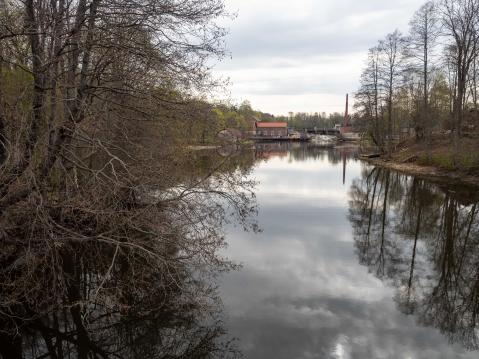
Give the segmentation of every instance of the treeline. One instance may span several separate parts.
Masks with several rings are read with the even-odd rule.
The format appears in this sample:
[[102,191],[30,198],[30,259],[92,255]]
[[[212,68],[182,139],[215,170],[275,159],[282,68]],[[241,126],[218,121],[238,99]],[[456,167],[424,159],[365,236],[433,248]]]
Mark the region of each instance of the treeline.
[[320,113],[317,112],[313,113],[303,113],[305,112],[294,113],[290,112],[288,116],[280,116],[276,117],[276,121],[283,121],[288,122],[288,126],[295,129],[303,129],[326,128],[332,128],[338,124],[343,124],[344,120],[344,115],[336,112],[328,115],[324,112]]
[[173,114],[169,121],[163,121],[164,127],[164,137],[171,148],[175,145],[180,146],[184,146],[196,144],[215,144],[218,140],[218,135],[222,130],[229,129],[234,129],[243,133],[253,130],[255,118],[254,112],[248,103],[244,103],[240,105],[236,105],[225,103],[214,103],[201,99],[190,99],[184,106],[191,115],[177,112]]
[[[171,138],[181,142],[204,144],[216,143],[218,140],[218,133],[223,130],[228,129],[235,129],[245,134],[254,130],[254,123],[257,121],[270,122],[287,122],[289,128],[296,129],[332,128],[337,124],[342,124],[344,121],[344,116],[339,113],[334,113],[327,115],[324,113],[303,113],[305,112],[294,113],[290,112],[288,116],[277,116],[256,110],[255,111],[247,100],[238,105],[227,103],[211,103],[207,101],[195,100],[189,104],[197,108],[196,115],[194,119],[185,116],[178,118],[171,122],[171,126],[169,134]],[[188,132],[188,136],[181,135]]]
[[298,130],[320,128],[333,128],[335,125],[344,123],[344,115],[336,112],[328,115],[322,111],[322,113],[290,112],[288,116],[275,116],[271,114],[253,109],[248,101],[244,101],[238,105],[226,103],[219,103],[213,104],[205,101],[201,101],[197,104],[203,108],[202,115],[193,120],[185,118],[184,125],[192,136],[187,136],[190,142],[206,144],[218,142],[217,134],[224,129],[236,129],[244,133],[254,130],[254,125],[255,121],[270,122],[287,122],[289,128]]
[[[216,289],[199,277],[235,267],[217,255],[224,242],[221,224],[235,216],[243,226],[253,210],[251,186],[239,171],[231,170],[218,174],[221,163],[214,163],[194,172],[197,161],[181,161],[176,158],[177,138],[193,141],[201,129],[196,128],[213,112],[201,99],[216,83],[207,70],[210,59],[224,56],[223,39],[226,31],[217,23],[227,15],[222,0],[125,0],[25,1],[0,1],[0,357],[11,358],[38,357],[66,358],[121,357],[227,357],[216,338],[224,332],[220,326],[203,323],[218,323],[214,313]],[[225,109],[218,108],[218,118],[233,122]],[[193,176],[174,175],[185,167]]]
[[395,140],[414,135],[418,140],[426,139],[439,132],[450,133],[456,144],[463,134],[476,130],[479,122],[478,103],[479,53],[479,0],[438,0],[427,2],[416,12],[411,20],[408,34],[403,34],[396,30],[385,37],[369,50],[366,66],[361,76],[360,87],[355,96],[356,124],[369,134],[373,142],[384,149]]

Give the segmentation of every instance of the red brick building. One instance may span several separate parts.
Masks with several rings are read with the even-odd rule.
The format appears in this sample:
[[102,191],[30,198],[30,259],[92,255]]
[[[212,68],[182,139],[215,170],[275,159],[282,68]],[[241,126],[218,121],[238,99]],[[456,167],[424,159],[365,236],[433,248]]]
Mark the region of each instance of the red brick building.
[[255,128],[256,136],[261,137],[288,137],[288,126],[286,122],[255,122]]

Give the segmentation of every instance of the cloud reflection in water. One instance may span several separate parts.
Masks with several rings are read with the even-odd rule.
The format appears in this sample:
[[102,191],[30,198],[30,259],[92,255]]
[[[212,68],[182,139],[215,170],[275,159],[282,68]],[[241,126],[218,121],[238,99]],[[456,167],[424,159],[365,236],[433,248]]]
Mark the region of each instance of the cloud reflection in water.
[[229,257],[244,264],[244,268],[239,272],[227,274],[222,282],[222,294],[228,316],[227,323],[231,334],[239,338],[239,344],[246,358],[475,358],[478,353],[468,352],[457,344],[451,344],[436,328],[418,326],[415,316],[406,316],[398,310],[394,300],[395,288],[371,274],[368,268],[359,263],[354,244],[353,232],[348,217],[349,191],[354,179],[361,176],[362,165],[350,157],[347,163],[346,182],[343,186],[341,155],[337,150],[322,150],[322,155],[300,157],[290,152],[287,158],[273,158],[258,165],[253,176],[260,181],[257,192],[260,209],[259,220],[263,233],[259,235],[244,233],[235,228],[228,228]]

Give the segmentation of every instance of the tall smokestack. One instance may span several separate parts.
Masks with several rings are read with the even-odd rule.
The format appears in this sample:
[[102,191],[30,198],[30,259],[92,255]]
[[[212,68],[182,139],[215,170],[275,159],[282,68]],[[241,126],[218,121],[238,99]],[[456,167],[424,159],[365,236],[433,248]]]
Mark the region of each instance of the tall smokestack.
[[344,125],[346,128],[349,124],[349,96],[350,95],[346,94],[346,107],[345,112]]

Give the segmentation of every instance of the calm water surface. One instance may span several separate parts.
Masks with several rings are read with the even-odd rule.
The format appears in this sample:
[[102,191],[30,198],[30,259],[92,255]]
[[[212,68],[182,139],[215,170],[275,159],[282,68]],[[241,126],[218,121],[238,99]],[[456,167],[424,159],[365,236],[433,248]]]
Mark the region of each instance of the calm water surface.
[[247,233],[231,225],[227,230],[228,247],[226,254],[233,260],[244,265],[240,271],[226,274],[222,279],[221,292],[226,314],[226,326],[246,358],[479,358],[475,313],[479,310],[479,221],[476,214],[476,191],[437,185],[411,177],[371,167],[354,158],[355,148],[321,149],[308,146],[293,147],[271,143],[256,150],[257,163],[251,177],[258,181],[256,192],[259,206],[259,224],[263,233]]
[[[0,359],[47,358],[188,358],[237,359],[242,352],[244,358],[356,358],[360,359],[393,358],[478,358],[479,268],[479,196],[477,190],[455,185],[441,185],[367,165],[355,159],[355,146],[326,149],[310,145],[271,143],[258,145],[253,149],[224,148],[219,151],[192,151],[174,158],[168,186],[156,186],[154,181],[143,193],[155,193],[129,209],[160,227],[165,235],[158,240],[142,227],[129,238],[112,242],[72,237],[52,246],[28,238],[28,250],[22,240],[3,242],[0,259]],[[239,271],[229,271],[231,262],[218,260],[217,252],[244,266]],[[255,219],[263,232],[244,232],[243,228],[257,229]],[[229,247],[224,250],[223,230]],[[224,225],[226,218],[237,224]]]

